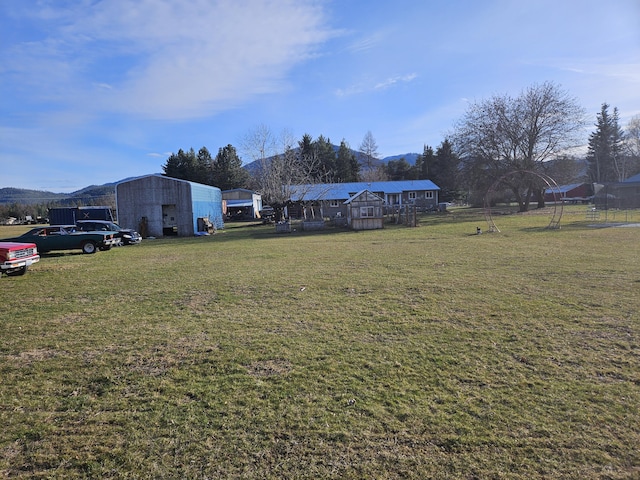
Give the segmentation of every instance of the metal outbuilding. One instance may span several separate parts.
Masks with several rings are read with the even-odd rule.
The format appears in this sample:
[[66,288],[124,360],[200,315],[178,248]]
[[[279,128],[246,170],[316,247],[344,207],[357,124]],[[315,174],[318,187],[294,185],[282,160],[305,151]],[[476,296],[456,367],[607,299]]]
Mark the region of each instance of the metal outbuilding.
[[262,210],[262,196],[251,190],[238,188],[236,189],[226,190],[222,192],[222,197],[226,204],[228,218],[236,218],[253,219],[260,218],[259,212]]
[[193,236],[198,232],[207,230],[207,225],[219,229],[224,228],[222,192],[219,188],[157,174],[153,174],[123,181],[116,185],[117,222],[124,228],[136,229],[145,237],[151,236],[158,237],[170,235],[185,236]]

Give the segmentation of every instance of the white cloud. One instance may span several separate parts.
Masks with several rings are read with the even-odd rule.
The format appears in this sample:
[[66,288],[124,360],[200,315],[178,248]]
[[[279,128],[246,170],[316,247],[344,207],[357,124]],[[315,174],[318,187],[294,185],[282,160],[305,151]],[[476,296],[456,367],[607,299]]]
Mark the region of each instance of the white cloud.
[[281,0],[275,1],[247,0],[243,1],[179,0],[113,0],[108,2],[72,4],[65,9],[45,8],[37,12],[48,37],[19,45],[13,54],[4,53],[17,80],[29,81],[46,99],[68,106],[90,104],[101,110],[132,113],[148,118],[172,119],[201,117],[244,102],[253,96],[278,91],[286,85],[286,76],[291,68],[313,55],[315,49],[334,33],[324,28],[323,11],[312,1]]
[[364,51],[369,50],[379,45],[385,40],[387,36],[386,32],[378,31],[357,39],[347,46],[348,51],[355,53],[359,53]]
[[399,83],[408,83],[418,78],[418,74],[414,73],[391,77],[379,82],[364,81],[359,83],[354,84],[345,88],[337,89],[334,94],[338,97],[346,97],[383,90],[390,88]]
[[400,82],[407,83],[413,81],[418,75],[414,73],[402,76],[397,76],[389,78],[382,82],[375,85],[374,89],[376,90],[385,89],[390,87]]

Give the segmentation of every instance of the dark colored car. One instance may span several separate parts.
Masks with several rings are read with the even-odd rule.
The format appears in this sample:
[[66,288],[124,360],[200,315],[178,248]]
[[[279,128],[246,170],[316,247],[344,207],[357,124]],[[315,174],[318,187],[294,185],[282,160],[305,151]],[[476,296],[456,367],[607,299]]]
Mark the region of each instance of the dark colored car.
[[121,244],[128,245],[138,244],[142,241],[142,237],[138,232],[131,229],[124,229],[114,222],[99,220],[79,220],[75,222],[78,230],[87,232],[96,231],[112,231],[116,232],[116,237]]
[[117,243],[116,232],[112,231],[96,232],[86,232],[78,231],[75,225],[68,226],[59,225],[55,226],[46,226],[33,228],[22,235],[17,237],[0,240],[3,241],[10,241],[22,243],[35,243],[40,254],[55,250],[64,250],[81,249],[83,253],[90,254],[95,253],[97,249],[103,250],[107,250]]
[[261,217],[263,223],[273,223],[275,220],[276,213],[274,208],[268,205],[266,205],[259,211],[260,219]]

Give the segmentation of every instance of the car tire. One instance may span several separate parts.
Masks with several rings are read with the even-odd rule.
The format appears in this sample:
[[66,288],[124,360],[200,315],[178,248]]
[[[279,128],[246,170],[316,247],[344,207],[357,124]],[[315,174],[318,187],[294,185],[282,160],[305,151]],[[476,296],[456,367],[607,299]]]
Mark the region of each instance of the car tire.
[[82,244],[82,252],[85,254],[94,254],[97,250],[96,245],[93,241],[87,241]]
[[20,276],[25,274],[27,270],[27,266],[23,266],[25,267],[20,267],[19,269],[11,271],[6,273],[7,276]]

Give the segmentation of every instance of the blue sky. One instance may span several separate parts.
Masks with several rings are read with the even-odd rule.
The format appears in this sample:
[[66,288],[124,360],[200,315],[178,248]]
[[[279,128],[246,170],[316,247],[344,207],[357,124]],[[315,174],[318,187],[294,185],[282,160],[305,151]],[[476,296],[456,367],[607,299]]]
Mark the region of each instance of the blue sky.
[[552,81],[575,97],[588,114],[589,128],[585,130],[585,143],[603,101],[619,108],[622,127],[632,116],[640,114],[640,0],[629,0],[311,0],[0,0],[0,186],[63,192],[159,171],[172,151],[206,146],[214,156],[222,146],[234,144],[245,161],[252,160],[240,150],[244,138],[261,125],[277,136],[286,131],[298,139],[307,132],[315,138],[322,134],[337,145],[343,138],[356,150],[369,130],[374,135],[380,157],[422,151],[425,144],[437,147],[471,103],[498,94],[516,95],[533,84]]

